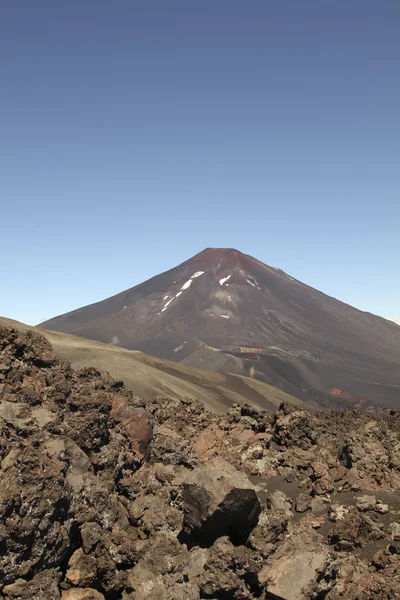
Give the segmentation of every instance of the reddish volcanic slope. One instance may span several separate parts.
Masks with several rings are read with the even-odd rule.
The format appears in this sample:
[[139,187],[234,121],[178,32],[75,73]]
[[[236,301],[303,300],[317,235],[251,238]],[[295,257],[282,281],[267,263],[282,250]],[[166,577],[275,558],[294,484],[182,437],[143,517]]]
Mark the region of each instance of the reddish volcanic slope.
[[387,407],[400,406],[400,326],[381,318],[358,310],[297,281],[285,273],[236,250],[208,248],[182,264],[141,284],[105,300],[47,321],[41,327],[73,334],[142,351],[189,365],[208,369],[242,373],[269,382],[302,399],[312,398],[324,405],[369,407],[373,404]]

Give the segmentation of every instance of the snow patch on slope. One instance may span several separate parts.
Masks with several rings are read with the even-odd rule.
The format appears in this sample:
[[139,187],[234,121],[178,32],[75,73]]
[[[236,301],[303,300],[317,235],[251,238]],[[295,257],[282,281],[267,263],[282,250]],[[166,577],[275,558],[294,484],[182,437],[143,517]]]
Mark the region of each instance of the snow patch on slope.
[[[191,285],[193,280],[199,277],[204,274],[204,271],[198,271],[193,274],[189,280],[184,283],[179,291],[178,291],[171,299],[169,294],[168,293],[165,297],[164,295],[163,301],[167,299],[168,298],[170,298],[164,305],[160,312],[159,312],[157,316],[159,315],[167,309],[169,305],[172,301],[180,296],[184,290],[188,289]],[[176,283],[176,281],[173,282]]]
[[247,283],[251,284],[250,285],[259,289],[257,280],[253,277],[251,275],[247,275],[246,278]]
[[173,297],[167,301],[164,306],[164,309],[168,307],[168,306],[174,299],[174,297]]
[[181,290],[185,290],[189,288],[192,283],[192,279],[190,278],[189,280],[185,282],[181,288]]
[[193,279],[197,278],[203,274],[204,274],[204,271],[198,271],[194,273],[189,280],[185,282],[185,283],[181,288],[181,290],[184,290],[189,288],[193,280]]
[[178,352],[184,348],[184,346],[187,342],[188,341],[184,341],[183,344],[175,348],[174,351],[175,353]]
[[226,277],[219,280],[219,283],[221,286],[231,278],[231,274]]

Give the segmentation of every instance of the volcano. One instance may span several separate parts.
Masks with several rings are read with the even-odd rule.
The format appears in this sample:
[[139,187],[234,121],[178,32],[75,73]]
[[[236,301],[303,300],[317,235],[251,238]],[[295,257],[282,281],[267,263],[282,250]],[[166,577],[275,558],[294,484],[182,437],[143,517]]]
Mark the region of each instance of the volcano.
[[41,327],[141,351],[198,368],[242,374],[264,381],[304,400],[311,399],[322,406],[373,409],[377,407],[400,407],[400,326],[385,319],[356,309],[304,284],[277,268],[272,267],[234,249],[207,248],[184,263],[143,283],[107,299],[46,321]]

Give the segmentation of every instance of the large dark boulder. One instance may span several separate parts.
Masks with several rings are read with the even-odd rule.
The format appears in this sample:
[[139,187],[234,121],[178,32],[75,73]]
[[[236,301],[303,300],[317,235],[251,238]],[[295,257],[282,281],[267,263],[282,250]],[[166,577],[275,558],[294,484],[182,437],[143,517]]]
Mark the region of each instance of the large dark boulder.
[[257,524],[261,508],[254,485],[250,481],[247,476],[222,459],[214,459],[208,463],[189,472],[184,476],[183,485],[184,519],[184,528],[186,532],[191,533],[198,537],[212,540],[222,536],[229,536],[232,540],[239,541],[245,540],[251,531]]

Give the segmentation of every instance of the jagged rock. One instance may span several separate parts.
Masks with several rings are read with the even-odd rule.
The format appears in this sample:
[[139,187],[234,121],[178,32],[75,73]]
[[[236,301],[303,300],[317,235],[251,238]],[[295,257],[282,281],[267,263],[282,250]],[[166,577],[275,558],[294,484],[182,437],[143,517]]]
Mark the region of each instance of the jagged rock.
[[11,357],[6,355],[7,356],[0,356],[0,374],[4,375],[10,371],[12,363],[12,361]]
[[311,499],[309,495],[305,494],[301,494],[297,497],[295,507],[296,512],[303,513],[310,509],[311,507]]
[[76,586],[83,586],[85,587],[91,584],[95,579],[97,575],[97,563],[94,556],[84,554],[83,548],[78,548],[69,560],[66,576],[67,581]]
[[285,494],[285,493],[280,490],[276,490],[276,491],[269,495],[268,500],[269,505],[272,510],[281,510],[289,518],[293,516],[292,508],[292,504]]
[[95,522],[87,522],[82,525],[80,532],[81,532],[82,544],[83,551],[87,554],[98,544],[102,537],[102,530],[99,524]]
[[162,425],[156,428],[151,454],[151,458],[166,465],[183,465],[189,468],[196,466],[198,460],[191,441],[186,439],[181,435],[169,427]]
[[184,527],[187,532],[193,532],[196,536],[215,539],[220,536],[227,535],[236,539],[243,539],[247,536],[257,523],[261,508],[254,486],[246,476],[238,471],[224,460],[216,459],[187,473],[182,477],[183,489]]
[[153,434],[152,427],[148,415],[144,409],[130,406],[126,397],[115,395],[112,399],[112,408],[110,414],[110,418],[114,420],[125,429],[133,447],[134,451],[140,459],[148,453]]
[[329,516],[330,520],[334,522],[343,520],[344,519],[346,514],[348,513],[349,509],[342,505],[337,504],[333,504],[330,508]]
[[375,496],[371,496],[366,495],[356,498],[357,502],[356,506],[359,510],[364,512],[371,511],[375,509],[377,503],[376,498]]
[[314,494],[323,495],[332,492],[334,489],[334,484],[331,478],[329,467],[326,463],[321,462],[317,462],[312,465],[313,471],[313,490]]
[[400,471],[400,443],[397,443],[393,448],[390,454],[390,463],[393,468],[396,469]]
[[92,384],[84,382],[79,394],[72,394],[67,401],[71,411],[64,414],[64,423],[68,430],[69,437],[88,455],[98,451],[109,442],[109,434],[107,422],[111,409],[111,399],[109,394],[105,394],[93,388]]
[[281,540],[288,528],[289,519],[283,511],[263,511],[259,518],[259,522],[250,534],[248,543],[250,547],[258,553],[264,558],[268,557],[275,548],[276,543]]
[[174,531],[177,535],[182,528],[182,513],[175,506],[170,506],[169,497],[164,498],[160,495],[151,495],[147,494],[139,496],[134,502],[129,504],[128,511],[130,522],[135,526],[147,537],[147,532],[153,531],[154,532],[164,530],[166,525],[170,530]]
[[389,511],[389,506],[388,504],[384,504],[381,500],[377,500],[376,506],[375,507],[375,511],[381,514],[387,514]]
[[0,578],[4,584],[10,583],[18,578],[24,578],[31,572],[35,573],[36,568],[45,569],[58,566],[68,552],[70,523],[68,516],[69,492],[66,485],[65,476],[66,466],[64,462],[51,460],[32,443],[28,442],[24,449],[15,454],[12,465],[1,471],[0,500],[0,514],[6,516],[0,523],[0,544],[5,550],[0,557]]
[[311,499],[311,509],[313,514],[317,516],[319,516],[325,513],[326,513],[327,508],[326,504],[323,500],[323,499],[319,497],[316,497]]
[[329,542],[334,545],[337,550],[341,551],[352,550],[356,547],[360,547],[370,540],[376,540],[384,538],[383,525],[372,518],[360,512],[354,507],[350,507],[347,513],[343,515],[342,519],[336,521],[329,534]]
[[75,588],[63,592],[61,596],[61,600],[104,600],[104,595],[96,590],[88,588],[83,589],[81,588]]
[[394,600],[400,597],[400,586],[396,579],[396,573],[385,576],[382,571],[379,573],[373,572],[367,564],[354,555],[340,556],[328,562],[326,566],[322,569],[316,582],[310,585],[307,591],[307,599],[323,597],[329,600],[341,600],[345,599],[360,600]]
[[60,600],[60,594],[58,585],[62,575],[55,569],[51,569],[49,570],[45,570],[35,575],[32,580],[28,581],[21,578],[16,580],[14,583],[7,585],[3,588],[3,594],[7,600],[31,600],[35,599],[40,600]]
[[249,599],[253,597],[245,581],[256,581],[260,566],[257,561],[249,550],[243,546],[234,547],[228,538],[224,537],[216,541],[210,550],[202,573],[197,579],[200,589],[202,597],[209,598],[226,598]]
[[390,526],[391,533],[392,535],[392,539],[395,541],[400,541],[400,524],[398,523],[392,523]]
[[79,492],[85,487],[85,481],[91,470],[91,464],[87,455],[76,443],[69,439],[59,441],[63,446],[60,450],[64,456],[67,456],[69,460],[68,468],[66,474],[66,482],[73,492]]
[[323,569],[329,558],[329,554],[322,544],[322,538],[311,533],[301,532],[286,540],[272,557],[265,564],[258,575],[259,583],[265,586],[269,594],[282,600],[306,600],[310,597],[304,591],[314,580],[318,572]]
[[390,544],[385,548],[378,551],[374,554],[372,561],[373,566],[379,570],[386,569],[394,565],[397,570],[400,565],[400,550],[395,544]]
[[325,517],[321,516],[316,516],[310,513],[306,515],[300,520],[300,523],[304,526],[308,528],[319,529],[325,522]]
[[350,584],[345,587],[345,594],[338,595],[335,589],[328,597],[327,595],[328,600],[341,600],[343,597],[348,598],[357,599],[364,598],[370,600],[394,600],[400,598],[400,586],[396,581],[388,579],[388,581],[380,575],[375,573],[366,573],[364,577],[360,578],[355,582]]
[[128,571],[127,582],[128,587],[134,590],[133,595],[128,597],[137,600],[142,600],[164,598],[170,600],[177,598],[198,600],[199,596],[198,586],[194,586],[188,579],[187,575],[190,563],[189,553],[186,546],[180,544],[177,539],[169,535],[160,534],[147,542],[141,551],[142,556],[132,570]]

